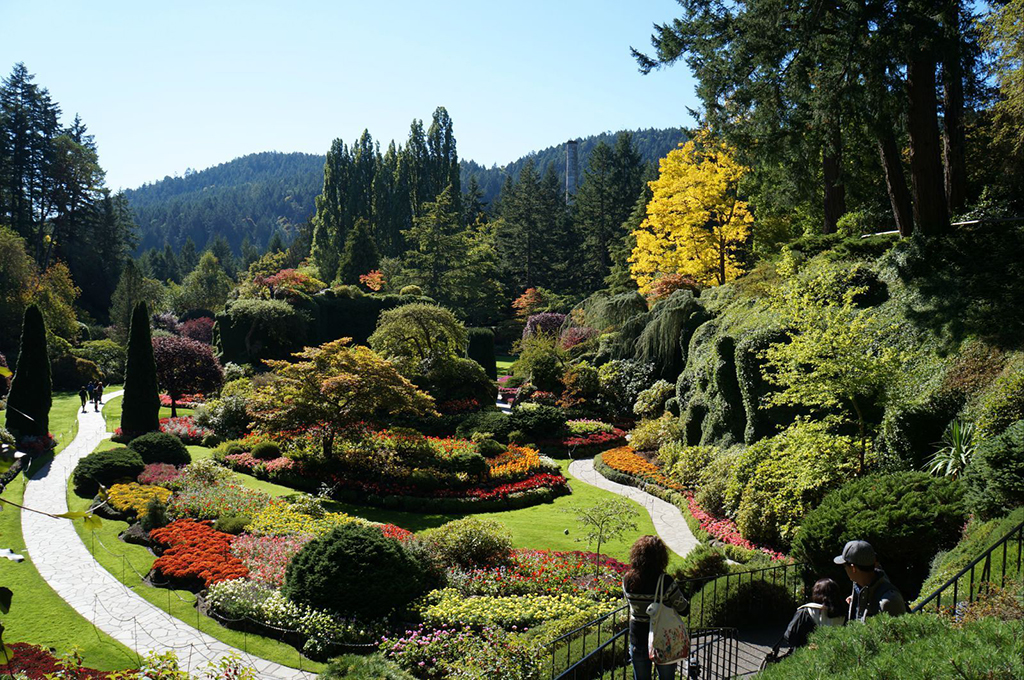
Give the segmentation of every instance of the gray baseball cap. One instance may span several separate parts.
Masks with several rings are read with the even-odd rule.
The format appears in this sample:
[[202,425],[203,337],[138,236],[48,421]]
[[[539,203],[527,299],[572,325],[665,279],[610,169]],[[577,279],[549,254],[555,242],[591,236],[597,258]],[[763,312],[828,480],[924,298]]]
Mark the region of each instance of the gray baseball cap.
[[874,549],[868,542],[861,540],[854,540],[846,543],[841,555],[834,558],[834,562],[839,565],[852,564],[862,567],[873,567],[876,562],[876,555]]

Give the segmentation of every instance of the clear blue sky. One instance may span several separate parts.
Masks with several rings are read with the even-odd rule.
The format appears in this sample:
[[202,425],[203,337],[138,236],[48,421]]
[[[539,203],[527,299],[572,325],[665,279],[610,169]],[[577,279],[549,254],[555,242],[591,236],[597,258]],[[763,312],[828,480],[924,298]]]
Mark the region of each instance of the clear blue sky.
[[502,163],[569,138],[625,128],[676,127],[692,123],[685,108],[697,106],[692,82],[685,64],[641,77],[628,47],[648,48],[652,25],[678,15],[675,0],[593,0],[416,2],[377,0],[322,2],[191,2],[105,2],[0,0],[0,69],[6,77],[20,60],[63,108],[66,121],[79,112],[96,138],[109,187],[129,188],[192,168],[200,169],[253,152],[271,150],[325,153],[334,137],[353,141],[365,127],[384,145],[393,138],[404,142],[412,118],[429,119],[436,105],[445,105],[453,119],[460,157],[487,164]]

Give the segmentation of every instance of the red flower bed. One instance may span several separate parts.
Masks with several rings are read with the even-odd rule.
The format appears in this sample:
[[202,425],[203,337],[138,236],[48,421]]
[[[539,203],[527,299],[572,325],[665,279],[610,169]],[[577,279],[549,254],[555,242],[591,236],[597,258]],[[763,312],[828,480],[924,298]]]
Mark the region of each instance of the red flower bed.
[[191,416],[182,416],[174,418],[164,418],[160,419],[160,431],[175,435],[184,443],[190,445],[200,445],[206,436],[213,434],[212,430],[196,425]]
[[767,554],[773,559],[778,560],[785,559],[785,554],[757,545],[742,537],[736,525],[732,520],[716,518],[701,508],[692,492],[685,492],[688,508],[691,514],[698,521],[700,528],[715,538],[725,543],[738,546],[750,550],[758,550]]
[[150,532],[150,538],[165,550],[153,565],[153,570],[169,578],[200,581],[205,588],[217,582],[248,576],[248,571],[240,559],[231,553],[230,546],[235,537],[230,534],[214,530],[209,521],[196,522],[190,519],[179,519],[166,526]]
[[615,427],[611,432],[598,432],[583,436],[566,436],[561,438],[544,440],[538,442],[538,446],[558,446],[570,449],[575,449],[591,447],[605,447],[625,443],[626,432]]
[[407,530],[392,524],[383,524],[381,527],[382,533],[387,537],[395,539],[401,542],[408,540],[414,536],[413,532]]
[[[0,667],[0,671],[6,675],[13,676],[22,673],[33,679],[40,679],[49,674],[56,674],[63,670],[59,663],[59,659],[42,647],[22,642],[9,644],[13,650],[14,654],[9,663]],[[107,672],[86,668],[81,668],[74,677],[91,680],[102,680],[108,676]],[[0,654],[0,664],[4,661],[2,654]]]
[[629,569],[629,565],[603,555],[599,557],[594,552],[572,551],[557,551],[516,549],[513,555],[511,564],[495,568],[471,570],[465,573],[464,590],[472,594],[487,595],[508,595],[578,593],[585,590],[595,591],[607,596],[617,596],[621,594],[621,576]]
[[453,400],[442,402],[438,405],[438,409],[442,414],[449,415],[453,415],[478,411],[480,410],[480,404],[477,399],[469,398],[463,399]]
[[498,390],[499,398],[511,405],[515,402],[518,392],[518,388],[504,387],[499,386]]

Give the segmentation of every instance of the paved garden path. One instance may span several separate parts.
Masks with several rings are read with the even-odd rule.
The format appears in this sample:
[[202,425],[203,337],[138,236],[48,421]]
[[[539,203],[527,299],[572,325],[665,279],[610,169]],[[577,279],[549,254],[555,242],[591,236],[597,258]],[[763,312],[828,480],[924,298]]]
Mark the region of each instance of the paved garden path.
[[573,460],[569,466],[569,473],[583,482],[628,498],[644,506],[650,515],[658,534],[670,549],[681,556],[685,556],[700,544],[691,531],[679,508],[663,500],[634,487],[620,484],[606,478],[596,471],[592,459]]
[[[41,575],[55,591],[77,611],[104,632],[141,654],[175,650],[183,668],[194,674],[206,669],[208,663],[236,653],[262,678],[291,679],[313,679],[316,675],[253,657],[201,632],[150,603],[122,584],[94,560],[70,521],[54,519],[34,512],[22,511],[22,526],[27,552]],[[91,411],[78,414],[79,431],[74,440],[52,461],[32,475],[26,487],[24,501],[26,507],[56,514],[67,512],[67,482],[78,460],[94,450],[100,442],[109,436],[102,413]],[[122,395],[122,390],[104,395],[108,399]],[[44,618],[47,612],[38,612]]]

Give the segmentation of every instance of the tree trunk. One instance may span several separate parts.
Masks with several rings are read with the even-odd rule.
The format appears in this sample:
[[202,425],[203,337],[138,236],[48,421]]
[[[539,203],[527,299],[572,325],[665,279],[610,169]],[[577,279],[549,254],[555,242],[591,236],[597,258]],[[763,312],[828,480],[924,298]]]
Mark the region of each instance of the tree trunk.
[[822,160],[824,187],[824,219],[823,234],[836,233],[838,219],[846,212],[845,191],[845,186],[842,181],[842,134],[838,119],[828,123],[830,140],[823,147]]
[[910,60],[907,71],[908,111],[908,129],[910,137],[910,154],[913,194],[913,209],[916,225],[922,234],[931,235],[948,231],[949,221],[945,192],[943,167],[941,158],[937,112],[936,81],[936,61],[933,55],[919,54]]
[[962,51],[963,37],[960,30],[960,2],[951,2],[943,17],[949,46],[943,62],[943,103],[944,113],[943,136],[943,155],[945,175],[945,187],[948,209],[951,214],[962,211],[966,203],[967,184],[965,150],[964,97],[963,86]]
[[885,131],[880,134],[877,141],[882,164],[884,169],[887,188],[897,229],[902,237],[909,237],[913,231],[912,199],[908,189],[899,149],[891,126],[886,126]]
[[171,418],[177,418],[176,405],[176,396],[172,394],[168,396],[170,396],[171,404]]

